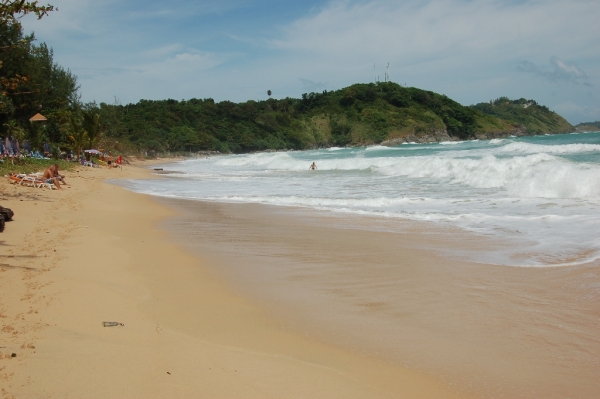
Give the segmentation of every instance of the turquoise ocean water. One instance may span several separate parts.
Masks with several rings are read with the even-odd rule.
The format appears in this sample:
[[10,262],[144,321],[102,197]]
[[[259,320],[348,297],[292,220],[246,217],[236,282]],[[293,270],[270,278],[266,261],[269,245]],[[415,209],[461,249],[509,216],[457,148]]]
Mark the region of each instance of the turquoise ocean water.
[[[471,260],[518,266],[554,266],[578,264],[596,261],[600,256],[600,131],[557,135],[427,144],[404,144],[393,147],[334,148],[306,151],[262,153],[193,159],[162,166],[166,170],[174,172],[149,181],[130,181],[127,186],[136,191],[158,196],[210,201],[260,203],[281,206],[303,207],[342,214],[367,215],[393,220],[400,219],[424,221],[502,240],[507,244],[486,252],[478,252]],[[316,171],[308,170],[312,161],[319,167]]]

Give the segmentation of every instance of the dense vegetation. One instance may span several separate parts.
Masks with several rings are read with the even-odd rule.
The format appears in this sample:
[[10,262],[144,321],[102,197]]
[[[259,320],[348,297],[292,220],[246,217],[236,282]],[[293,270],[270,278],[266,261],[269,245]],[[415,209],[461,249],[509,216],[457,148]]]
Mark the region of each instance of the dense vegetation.
[[480,103],[472,107],[488,115],[494,116],[501,119],[513,121],[526,127],[528,132],[532,134],[557,133],[570,131],[574,129],[566,120],[556,113],[551,111],[545,106],[538,105],[536,101],[522,98],[517,100],[511,100],[506,97],[501,97],[489,103]]
[[[55,151],[60,147],[73,147],[76,143],[77,131],[71,127],[71,120],[83,119],[79,98],[77,80],[75,75],[54,62],[52,49],[44,43],[36,44],[34,35],[25,35],[19,18],[31,12],[41,18],[54,10],[53,6],[39,6],[37,1],[19,1],[1,0],[0,8],[0,137],[8,137],[21,142],[27,140],[34,149],[41,149],[44,143],[54,143]],[[47,123],[32,123],[28,120],[36,113],[43,113],[48,119]]]
[[577,130],[582,131],[591,131],[600,130],[600,121],[595,121],[597,122],[587,122],[581,123],[575,126]]
[[324,146],[340,146],[379,143],[383,141],[446,132],[451,137],[462,139],[474,137],[478,133],[509,133],[523,124],[531,133],[548,133],[571,130],[571,126],[562,118],[545,107],[523,100],[513,101],[503,98],[491,103],[465,107],[445,96],[432,92],[388,82],[384,83],[356,84],[340,90],[306,94],[299,99],[290,98],[236,103],[225,101],[217,103],[211,99],[191,99],[186,101],[166,100],[156,101],[142,100],[135,104],[122,105],[101,103],[97,108],[107,136],[123,143],[127,142],[140,149],[159,151],[187,151],[214,150],[222,152],[243,152],[272,149],[303,149]]
[[[55,156],[61,151],[72,151],[78,154],[82,149],[96,146],[119,153],[154,151],[195,151],[244,152],[274,149],[304,149],[317,147],[373,144],[385,141],[456,139],[530,133],[550,133],[571,130],[571,126],[561,117],[531,100],[510,100],[504,97],[492,102],[466,107],[443,95],[411,87],[404,87],[391,82],[353,85],[339,90],[305,94],[300,98],[272,99],[235,103],[228,101],[216,102],[209,98],[178,101],[170,99],[158,101],[142,100],[135,104],[81,104],[76,77],[68,70],[53,62],[52,50],[44,43],[35,44],[33,35],[25,36],[18,17],[32,12],[41,18],[54,9],[50,6],[39,7],[36,2],[0,0],[0,136],[27,141],[37,150],[45,143],[51,143]],[[39,111],[49,120],[32,124],[28,119]]]

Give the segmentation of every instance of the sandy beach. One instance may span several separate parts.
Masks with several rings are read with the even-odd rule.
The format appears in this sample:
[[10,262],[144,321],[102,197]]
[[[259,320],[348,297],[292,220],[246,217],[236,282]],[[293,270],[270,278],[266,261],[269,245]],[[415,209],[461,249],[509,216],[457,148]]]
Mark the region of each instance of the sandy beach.
[[458,230],[448,230],[428,224],[360,217],[288,207],[160,199],[180,211],[178,216],[164,220],[162,225],[193,252],[211,260],[207,266],[226,279],[243,295],[252,298],[280,320],[284,328],[317,338],[332,345],[426,373],[454,388],[485,398],[595,398],[600,388],[600,309],[599,305],[600,269],[597,263],[571,267],[512,267],[468,262],[448,255],[455,252],[481,250],[499,243],[492,239],[470,236]]
[[[464,387],[453,386],[439,377],[413,367],[407,367],[367,351],[353,350],[347,345],[335,344],[325,337],[287,326],[287,321],[235,282],[226,279],[227,271],[217,272],[221,264],[212,251],[205,256],[160,227],[183,214],[147,196],[133,193],[104,181],[110,179],[147,177],[151,172],[141,164],[118,170],[82,168],[65,174],[70,185],[60,192],[10,185],[4,177],[0,183],[1,205],[15,210],[15,218],[0,236],[0,391],[3,398],[177,398],[197,397],[210,398],[360,398],[371,397],[410,398],[471,397]],[[119,322],[125,326],[103,327],[103,321]]]

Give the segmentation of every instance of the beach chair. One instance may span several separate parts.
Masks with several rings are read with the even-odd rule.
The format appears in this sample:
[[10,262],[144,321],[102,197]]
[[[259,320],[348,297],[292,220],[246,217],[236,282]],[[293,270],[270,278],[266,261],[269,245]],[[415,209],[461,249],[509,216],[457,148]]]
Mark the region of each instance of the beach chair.
[[10,174],[5,176],[8,177],[10,183],[13,184],[21,184],[22,180],[28,176],[25,174]]
[[32,174],[22,174],[6,175],[9,179],[10,183],[33,187],[36,187],[36,180],[40,180],[41,174],[38,173]]
[[49,183],[45,180],[41,179],[37,179],[35,182],[35,187],[38,188],[47,188],[51,190],[58,189],[55,185],[54,183]]
[[35,187],[36,185],[37,177],[31,176],[26,176],[24,177],[23,177],[20,183],[20,185],[32,187]]

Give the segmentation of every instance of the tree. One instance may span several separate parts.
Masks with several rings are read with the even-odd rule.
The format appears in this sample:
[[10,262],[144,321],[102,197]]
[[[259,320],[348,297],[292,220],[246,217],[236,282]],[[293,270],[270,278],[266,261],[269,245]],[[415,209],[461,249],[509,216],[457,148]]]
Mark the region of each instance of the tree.
[[3,125],[5,127],[8,134],[10,136],[14,139],[20,141],[24,139],[25,135],[25,130],[20,126],[19,126],[15,120],[11,120]]
[[92,149],[100,138],[102,126],[99,114],[91,110],[87,111],[83,111],[83,128],[87,135],[87,145]]
[[[32,1],[18,0],[0,0],[0,113],[11,112],[14,108],[8,94],[15,92],[20,85],[30,81],[30,77],[20,69],[26,63],[31,50],[31,43],[34,39],[33,35],[24,37],[22,33],[22,27],[20,21],[22,17],[28,14],[34,14],[40,19],[56,9],[51,5],[40,6],[37,0]],[[21,91],[20,94],[28,94],[30,93]]]
[[23,16],[32,13],[36,15],[40,19],[47,15],[50,12],[55,10],[54,6],[48,4],[44,6],[38,5],[39,1],[35,0],[34,1],[16,0],[0,0],[0,23],[15,23]]
[[78,159],[80,155],[83,148],[89,139],[88,134],[84,128],[79,112],[71,112],[64,127],[63,127],[67,134],[69,139],[73,145]]
[[[5,133],[12,120],[23,127],[27,127],[28,135],[32,145],[38,146],[50,139],[53,142],[63,142],[68,139],[61,131],[66,121],[61,116],[64,111],[73,110],[79,102],[79,88],[76,77],[69,71],[54,62],[52,49],[44,43],[34,45],[35,35],[24,35],[19,19],[25,14],[34,13],[40,18],[55,9],[51,6],[38,6],[36,1],[31,2],[0,0],[0,126]],[[48,119],[47,129],[38,129],[28,123],[29,117],[38,112],[43,112]]]

